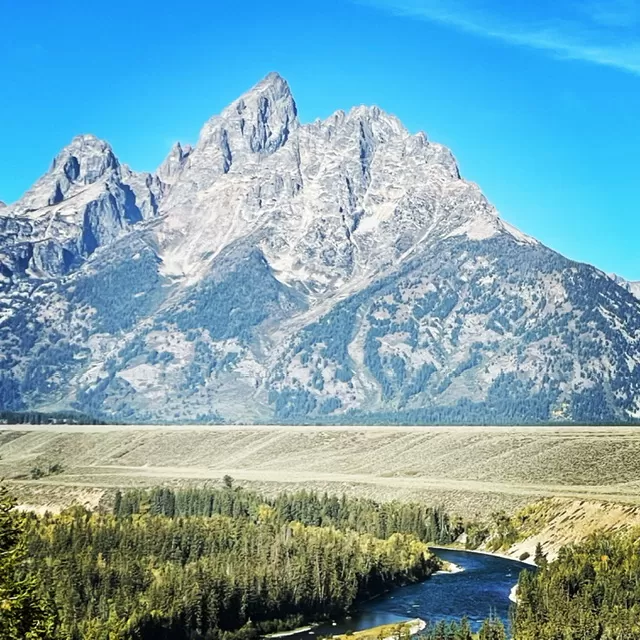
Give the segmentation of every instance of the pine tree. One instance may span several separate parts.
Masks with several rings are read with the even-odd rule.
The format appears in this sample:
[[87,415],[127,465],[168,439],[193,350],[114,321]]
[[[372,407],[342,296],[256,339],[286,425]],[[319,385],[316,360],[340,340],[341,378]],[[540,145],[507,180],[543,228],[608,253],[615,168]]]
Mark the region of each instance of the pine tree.
[[473,640],[473,636],[469,621],[465,616],[460,623],[459,627],[456,631],[455,640]]
[[507,640],[506,630],[501,620],[500,620],[492,615],[489,619],[485,620],[478,634],[478,640]]
[[547,557],[543,550],[542,543],[538,542],[535,549],[534,560],[535,564],[539,567],[545,567],[547,564]]

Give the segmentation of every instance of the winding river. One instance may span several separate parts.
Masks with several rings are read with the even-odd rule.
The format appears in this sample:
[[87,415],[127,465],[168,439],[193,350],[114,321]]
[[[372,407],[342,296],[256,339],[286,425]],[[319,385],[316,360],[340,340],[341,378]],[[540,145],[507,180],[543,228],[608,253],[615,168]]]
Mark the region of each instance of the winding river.
[[490,555],[453,550],[436,549],[435,553],[441,558],[462,568],[460,572],[435,574],[422,583],[401,588],[367,603],[350,619],[317,627],[311,632],[306,631],[289,636],[287,640],[309,640],[316,636],[329,636],[417,618],[432,622],[443,620],[458,620],[466,614],[474,630],[478,630],[483,620],[493,614],[499,617],[508,625],[509,610],[512,603],[509,598],[510,592],[517,582],[521,570],[532,570],[531,565]]

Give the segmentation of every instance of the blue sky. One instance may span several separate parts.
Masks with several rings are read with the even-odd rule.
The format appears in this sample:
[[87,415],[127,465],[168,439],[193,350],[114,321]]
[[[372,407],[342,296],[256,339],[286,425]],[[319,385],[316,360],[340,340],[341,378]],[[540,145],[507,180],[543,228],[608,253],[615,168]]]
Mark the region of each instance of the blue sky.
[[584,260],[630,279],[640,279],[640,117],[640,0],[341,0],[258,2],[134,0],[79,4],[68,0],[0,1],[4,32],[0,45],[0,200],[13,201],[47,168],[53,156],[78,133],[90,132],[108,140],[121,160],[138,170],[154,170],[175,140],[194,143],[202,123],[273,69],[289,79],[304,122],[359,104],[376,104],[400,117],[411,131],[424,130],[430,138],[452,147],[465,177],[478,182],[505,219],[574,259]]

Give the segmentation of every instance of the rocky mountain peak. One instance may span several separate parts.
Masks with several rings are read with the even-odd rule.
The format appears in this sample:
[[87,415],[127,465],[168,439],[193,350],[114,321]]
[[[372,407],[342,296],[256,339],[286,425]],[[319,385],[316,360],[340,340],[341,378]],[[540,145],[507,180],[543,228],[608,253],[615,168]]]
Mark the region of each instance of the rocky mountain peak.
[[222,137],[222,143],[227,146],[232,160],[234,155],[248,153],[268,155],[280,148],[299,125],[297,114],[297,107],[288,84],[282,77],[275,73],[271,73],[260,82],[225,109],[220,115],[213,118],[206,123],[201,133],[199,145],[206,145],[212,138],[216,143]]
[[90,185],[118,171],[120,165],[110,145],[106,142],[92,135],[86,134],[75,137],[54,159],[48,172],[42,176],[14,207],[16,213],[26,213],[59,203]]
[[[174,174],[168,178],[172,188],[165,206],[167,210],[178,209],[184,214],[185,203],[191,208],[193,193],[207,189],[223,176],[231,172],[243,172],[247,166],[273,154],[284,146],[294,132],[300,128],[296,105],[287,82],[276,73],[272,73],[235,101],[220,114],[209,119],[202,128],[198,142],[188,155],[188,160],[179,160],[180,150],[174,146],[160,172],[167,178],[167,171]],[[176,170],[177,166],[188,166],[188,171]]]
[[461,178],[452,152],[420,133],[413,135],[393,116],[376,107],[359,107],[301,126],[288,84],[272,73],[206,124],[194,149],[176,143],[156,175],[134,172],[118,162],[108,144],[92,136],[79,136],[57,156],[51,168],[23,199],[0,214],[0,354],[0,397],[5,408],[40,408],[62,403],[112,419],[231,421],[356,421],[425,423],[603,422],[640,419],[640,302],[630,295],[638,285],[618,280],[619,287],[597,269],[566,260],[501,220],[478,186]]
[[288,82],[277,73],[272,72],[224,109],[221,116],[229,120],[250,115],[254,116],[263,121],[280,116],[287,120],[292,121],[297,118],[297,107],[292,95]]
[[125,165],[120,163],[108,143],[92,135],[81,135],[74,138],[54,159],[50,168],[21,199],[3,211],[0,227],[0,268],[8,282],[24,277],[59,276],[80,267],[84,260],[98,248],[111,244],[127,233],[137,224],[155,216],[164,191],[162,184],[155,175],[133,172]]
[[50,171],[59,182],[63,195],[71,184],[82,185],[89,185],[95,183],[107,174],[117,170],[120,165],[110,145],[106,142],[92,135],[81,135],[74,138],[71,143],[62,150],[54,160]]
[[453,234],[488,237],[504,231],[495,212],[474,186],[462,180],[454,157],[446,147],[429,141],[423,132],[413,136],[396,117],[375,106],[360,106],[305,125],[299,125],[296,106],[288,84],[278,74],[271,74],[205,124],[196,147],[186,156],[176,144],[161,168],[159,178],[171,187],[161,207],[164,218],[162,235],[165,273],[197,279],[204,275],[211,257],[241,238],[253,237],[283,282],[311,290],[321,297],[414,255],[414,248]]
[[173,184],[184,165],[187,159],[193,150],[191,145],[182,146],[180,142],[176,142],[171,149],[167,157],[158,169],[157,174],[160,180],[167,185]]

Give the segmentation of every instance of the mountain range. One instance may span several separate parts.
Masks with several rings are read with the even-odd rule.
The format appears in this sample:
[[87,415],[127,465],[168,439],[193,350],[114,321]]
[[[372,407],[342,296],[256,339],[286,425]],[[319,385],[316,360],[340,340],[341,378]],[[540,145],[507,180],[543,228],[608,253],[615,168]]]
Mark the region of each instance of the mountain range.
[[610,276],[590,265],[571,261],[506,223],[476,185],[463,179],[451,151],[420,133],[412,135],[399,120],[376,107],[359,107],[302,125],[288,83],[276,73],[270,75],[205,124],[194,147],[176,144],[155,174],[135,172],[117,158],[109,144],[90,135],[78,136],[57,155],[49,169],[17,203],[0,206],[0,408],[7,410],[79,410],[107,420],[130,422],[280,422],[521,424],[555,422],[596,423],[637,421],[640,413],[640,286]]

